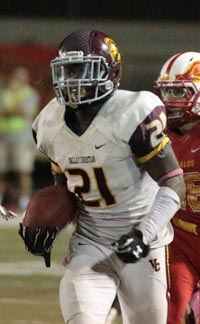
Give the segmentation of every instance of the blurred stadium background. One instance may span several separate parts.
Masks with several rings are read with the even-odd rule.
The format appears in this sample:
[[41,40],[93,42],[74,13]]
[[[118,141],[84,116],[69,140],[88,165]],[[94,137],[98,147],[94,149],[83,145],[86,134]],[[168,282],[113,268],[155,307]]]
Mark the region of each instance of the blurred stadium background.
[[[153,82],[156,78],[162,65],[167,58],[180,51],[200,51],[199,36],[200,24],[199,19],[200,1],[169,0],[161,2],[157,0],[125,0],[121,1],[89,0],[75,0],[71,1],[61,0],[54,1],[46,0],[39,1],[35,0],[8,0],[0,2],[0,86],[6,79],[10,71],[18,64],[26,65],[30,69],[31,75],[31,82],[41,95],[41,109],[54,95],[52,88],[51,75],[49,64],[56,54],[56,48],[59,43],[68,33],[81,28],[92,28],[99,29],[111,35],[118,44],[121,51],[123,63],[123,74],[121,87],[133,90],[152,90]],[[42,260],[26,253],[17,232],[18,221],[10,223],[0,220],[0,227],[0,324],[63,324],[58,303],[58,292],[59,280],[64,270],[61,265],[61,261],[66,249],[67,243],[70,236],[70,231],[63,233],[56,243],[53,252],[53,261],[51,269],[46,269]],[[46,186],[52,182],[49,165],[45,159],[38,153],[33,174],[35,189]]]
[[[154,81],[158,75],[161,67],[167,58],[180,51],[199,51],[199,21],[200,1],[168,0],[161,3],[157,0],[152,1],[142,0],[107,1],[103,0],[77,0],[69,1],[63,0],[51,1],[45,0],[41,1],[35,0],[23,1],[10,0],[1,2],[0,7],[0,70],[1,74],[0,85],[5,81],[8,74],[17,64],[25,64],[30,70],[32,83],[41,95],[41,109],[54,96],[51,79],[50,60],[56,56],[56,47],[67,34],[77,29],[84,28],[94,28],[102,30],[111,35],[116,41],[121,51],[123,63],[123,73],[120,87],[132,90],[152,90]],[[34,175],[35,187],[43,186],[40,182],[37,172],[45,174],[48,183],[49,168],[43,162],[42,156],[38,154]]]

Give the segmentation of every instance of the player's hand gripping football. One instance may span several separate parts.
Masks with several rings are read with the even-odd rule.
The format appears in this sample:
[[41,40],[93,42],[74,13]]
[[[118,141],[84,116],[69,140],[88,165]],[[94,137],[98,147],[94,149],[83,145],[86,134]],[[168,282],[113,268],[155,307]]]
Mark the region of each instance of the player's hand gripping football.
[[113,246],[116,253],[121,260],[126,263],[135,263],[141,259],[142,257],[146,257],[148,255],[149,251],[149,246],[144,243],[143,240],[143,235],[141,231],[137,229],[133,229],[129,234],[125,235],[122,236],[118,241],[113,243],[112,246]]
[[55,239],[59,232],[59,228],[38,227],[33,230],[28,227],[24,226],[21,222],[20,225],[19,230],[19,234],[22,238],[25,244],[27,250],[31,253],[38,256],[42,256],[44,258],[46,267],[50,267],[51,263],[51,252],[53,245]]
[[11,211],[6,209],[4,206],[0,205],[0,217],[1,217],[6,220],[12,219],[18,217],[18,215]]

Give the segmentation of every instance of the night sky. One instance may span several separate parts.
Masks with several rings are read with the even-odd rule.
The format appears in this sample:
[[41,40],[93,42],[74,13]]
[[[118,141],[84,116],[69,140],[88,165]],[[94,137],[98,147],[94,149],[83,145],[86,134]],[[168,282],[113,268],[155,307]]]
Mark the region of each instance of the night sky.
[[102,19],[139,20],[155,20],[160,21],[165,20],[182,21],[180,20],[189,21],[193,21],[200,22],[200,0],[192,0],[188,1],[182,0],[148,0],[120,0],[122,1],[115,0],[22,0],[18,1],[14,0],[8,0],[6,1],[1,1],[0,6],[0,16],[30,17],[35,18],[41,18],[56,17],[73,19],[76,18]]

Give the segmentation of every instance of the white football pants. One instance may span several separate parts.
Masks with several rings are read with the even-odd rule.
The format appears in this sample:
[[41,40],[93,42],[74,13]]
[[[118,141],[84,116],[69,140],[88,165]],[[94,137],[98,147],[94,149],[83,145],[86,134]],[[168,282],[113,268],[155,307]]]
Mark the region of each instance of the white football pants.
[[166,251],[165,247],[152,249],[147,257],[134,264],[124,264],[110,248],[104,246],[79,237],[74,236],[71,241],[69,255],[69,263],[60,284],[60,303],[61,309],[65,323],[74,324],[104,324],[116,294],[118,295],[124,324],[166,324],[167,314],[167,291],[166,268]]

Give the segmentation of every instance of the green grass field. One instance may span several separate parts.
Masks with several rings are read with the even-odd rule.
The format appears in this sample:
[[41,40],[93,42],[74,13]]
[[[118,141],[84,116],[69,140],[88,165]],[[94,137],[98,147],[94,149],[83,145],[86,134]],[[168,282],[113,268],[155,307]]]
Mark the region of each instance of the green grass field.
[[[52,268],[46,269],[42,258],[34,256],[26,251],[22,241],[17,232],[17,227],[0,227],[0,244],[1,248],[0,259],[0,324],[62,324],[63,320],[61,314],[58,301],[58,291],[60,278],[64,269],[61,265],[61,260],[65,253],[69,235],[65,232],[62,233],[56,242],[52,254]],[[0,225],[4,222],[2,221]]]
[[[18,230],[17,226],[5,226],[6,222],[2,220],[0,223],[0,245],[1,249],[0,258],[0,324],[64,324],[60,310],[58,297],[59,291],[59,282],[65,268],[60,264],[66,251],[70,234],[68,230],[62,232],[56,241],[52,253],[52,268],[46,268],[42,258],[32,255],[25,250],[22,240],[18,234]],[[120,320],[115,324],[121,324]]]
[[[18,234],[18,230],[17,226],[5,226],[6,222],[0,219],[0,245],[1,249],[0,258],[0,324],[64,324],[60,310],[58,297],[59,291],[59,284],[64,268],[61,264],[63,257],[66,253],[68,242],[71,232],[67,230],[63,231],[60,236],[56,241],[52,253],[52,264],[51,268],[46,268],[43,259],[35,256],[27,252],[24,247],[22,240]],[[119,317],[115,324],[121,324]]]

